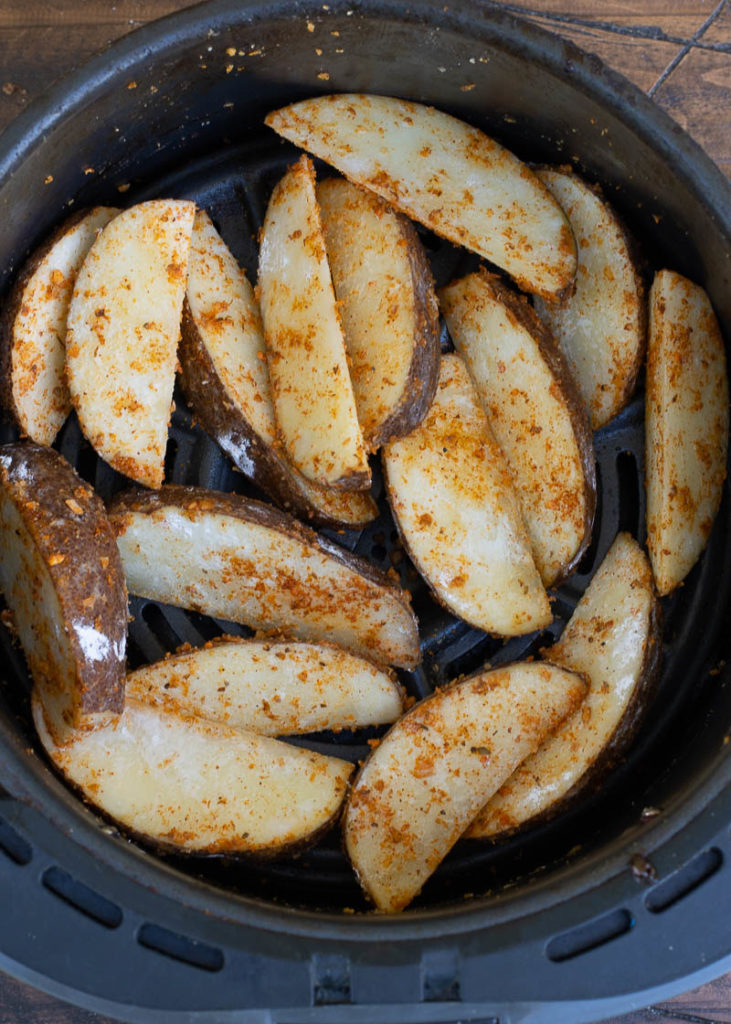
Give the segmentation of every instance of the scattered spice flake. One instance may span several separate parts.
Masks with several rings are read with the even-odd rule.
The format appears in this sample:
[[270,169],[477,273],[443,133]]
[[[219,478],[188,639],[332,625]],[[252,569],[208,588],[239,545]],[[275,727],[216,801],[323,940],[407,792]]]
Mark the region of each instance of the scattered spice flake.
[[233,70],[235,65],[231,64],[227,64],[225,68],[225,72],[226,74],[230,74]]
[[340,35],[339,31],[337,30],[331,30],[331,32],[330,34],[334,37],[339,37]]
[[83,169],[83,173],[86,175],[94,174],[95,170],[92,166],[88,166]]
[[317,78],[323,80],[327,81],[331,78],[328,72],[322,72],[318,73]]
[[651,820],[659,816],[661,812],[659,808],[652,806],[647,806],[642,809],[641,815],[641,821]]
[[254,56],[261,55],[262,51],[261,49],[253,49],[249,51],[248,56]]
[[459,87],[460,91],[467,92],[472,91],[475,87],[475,83],[467,83]]
[[231,57],[236,56],[236,52],[237,52],[235,47],[228,47],[225,52],[226,52],[226,55]]
[[2,84],[2,91],[4,95],[9,96],[17,94],[21,96],[27,95],[27,90],[18,84],[10,81],[8,81]]
[[48,566],[55,566],[61,564],[65,561],[65,555],[61,553],[57,552],[50,555],[48,559]]
[[79,515],[83,514],[83,507],[74,499],[66,499],[65,503],[67,506],[74,514]]
[[123,183],[117,186],[117,191],[121,193],[127,192],[131,188],[130,183]]
[[313,33],[315,29],[315,26],[313,22],[309,21],[307,23],[307,31],[311,33]]
[[727,662],[722,658],[715,667],[709,670],[709,675],[714,676],[719,675],[725,666]]
[[136,89],[137,87],[137,82],[134,80],[132,80],[126,84],[128,85],[126,86],[128,90]]
[[319,56],[321,56],[323,52],[323,51],[320,47],[316,47],[315,50],[316,54]]
[[17,629],[13,615],[9,608],[4,608],[0,613],[0,622],[14,639],[17,640]]
[[44,180],[44,184],[48,185],[54,181],[53,175],[49,174]]
[[658,877],[657,870],[650,860],[643,853],[637,853],[632,856],[630,860],[630,866],[633,877],[638,881],[649,883],[656,881]]

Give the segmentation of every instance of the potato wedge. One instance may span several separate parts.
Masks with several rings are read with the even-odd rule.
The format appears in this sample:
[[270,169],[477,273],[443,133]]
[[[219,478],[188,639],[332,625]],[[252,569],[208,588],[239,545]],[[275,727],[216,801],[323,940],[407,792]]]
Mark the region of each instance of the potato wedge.
[[536,567],[504,457],[492,433],[464,363],[457,354],[443,356],[436,396],[424,422],[406,437],[392,441],[382,451],[388,499],[405,546],[420,573],[444,606],[472,625],[500,636],[520,635],[548,625],[552,620],[549,602]]
[[729,391],[724,346],[718,323],[705,290],[673,271],[663,269],[655,276],[650,295],[650,323],[646,391],[646,456],[648,549],[659,593],[662,597],[677,587],[691,570],[705,547],[720,504],[725,476],[729,429]]
[[395,212],[381,198],[343,179],[331,178],[317,184],[317,192],[328,259],[341,318],[359,420],[367,447],[374,451],[390,439],[408,434],[425,416],[436,390],[440,357],[440,343],[437,304],[430,267],[416,231],[404,216]]
[[92,732],[76,734],[66,747],[57,747],[45,727],[45,720],[38,702],[33,703],[34,722],[42,743],[55,766],[94,806],[128,830],[162,848],[198,853],[249,854],[267,858],[311,843],[337,819],[353,767],[350,763],[267,738],[135,700],[128,700],[119,719]]
[[415,896],[464,831],[486,799],[562,720],[577,708],[587,689],[582,677],[553,665],[534,663],[515,663],[448,686],[415,705],[390,731],[369,756],[354,783],[344,817],[345,846],[360,883],[380,911],[402,910]]
[[408,594],[364,560],[336,546],[279,510],[236,494],[222,494],[198,488],[167,485],[158,492],[133,491],[116,497],[109,510],[131,593],[266,630],[275,630],[305,641],[330,641],[376,662],[410,668],[420,661],[418,630]]
[[121,213],[104,229],[87,254],[76,281],[67,319],[66,363],[69,389],[82,431],[100,456],[117,470],[140,483],[157,488],[162,483],[190,241],[195,210],[194,202],[161,199],[140,204]]
[[579,708],[515,771],[481,811],[467,833],[470,838],[485,838],[559,813],[590,784],[595,784],[626,750],[649,706],[659,672],[661,653],[660,609],[647,556],[629,534],[620,532],[585,592],[558,642],[541,653],[550,662],[583,674],[589,684],[589,692]]
[[393,97],[359,94],[341,94],[310,98],[268,114],[266,124],[284,137],[331,164],[351,180],[376,192],[395,207],[444,238],[473,250],[508,272],[521,288],[551,299],[560,294],[572,281],[576,266],[576,251],[571,229],[560,207],[530,169],[507,150],[475,128],[436,109]]
[[71,410],[71,401],[64,375],[66,319],[76,275],[89,249],[100,231],[119,211],[108,207],[95,207],[77,213],[65,221],[25,264],[11,292],[0,320],[0,390],[3,404],[13,417],[23,435],[40,444],[51,445]]
[[340,730],[393,722],[404,710],[404,695],[393,673],[331,645],[247,640],[229,637],[193,650],[183,651],[157,663],[144,666],[127,675],[126,697],[264,735],[281,736],[328,730]]
[[497,441],[504,453],[521,507],[536,564],[546,587],[557,583],[569,576],[590,543],[596,502],[596,472],[592,438],[583,405],[563,356],[527,301],[502,284],[498,278],[481,271],[451,283],[439,293],[440,304],[454,345],[464,360]]
[[179,356],[181,387],[199,423],[218,443],[234,464],[283,508],[325,525],[360,527],[377,517],[378,509],[370,494],[323,488],[305,479],[288,461],[277,438],[260,311],[251,285],[206,213],[197,212],[192,236]]
[[646,329],[646,309],[644,283],[625,230],[609,205],[597,191],[573,173],[547,168],[536,170],[537,174],[565,210],[577,242],[578,262],[574,287],[558,302],[546,302],[536,298],[536,309],[564,351],[589,412],[592,427],[595,431],[608,422],[622,409],[634,392],[645,351]]
[[316,199],[314,167],[304,154],[276,185],[268,205],[261,233],[258,284],[273,398],[279,433],[292,464],[309,480],[322,486],[362,491],[371,484],[370,470],[357,412]]
[[51,448],[23,442],[0,447],[0,584],[15,625],[37,693],[45,711],[50,731],[56,744],[64,744],[75,730],[94,728],[118,715],[123,705],[128,606],[124,572],[103,503],[60,454]]

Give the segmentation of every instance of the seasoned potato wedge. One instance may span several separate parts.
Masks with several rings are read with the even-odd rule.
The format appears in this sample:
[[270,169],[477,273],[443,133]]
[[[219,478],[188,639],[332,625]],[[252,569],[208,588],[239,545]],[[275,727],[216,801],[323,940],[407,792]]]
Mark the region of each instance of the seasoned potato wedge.
[[475,128],[433,108],[387,96],[344,94],[311,98],[270,113],[265,122],[284,137],[333,165],[351,180],[376,192],[393,205],[439,235],[479,253],[509,273],[523,289],[553,299],[572,282],[576,265],[576,252],[571,229],[559,206],[529,168],[507,150]]
[[191,714],[263,735],[278,736],[359,727],[393,722],[404,711],[404,696],[392,672],[331,645],[240,639],[229,637],[194,650],[186,650],[157,663],[141,667],[127,676],[126,697],[187,714]]
[[538,175],[566,212],[577,242],[578,262],[574,287],[558,302],[536,301],[536,309],[563,349],[590,414],[592,428],[596,430],[608,422],[622,409],[634,391],[644,355],[646,332],[646,311],[644,285],[624,229],[609,205],[597,191],[575,174],[555,169],[538,169]]
[[91,732],[77,733],[65,748],[54,745],[38,703],[34,702],[34,720],[42,743],[55,766],[93,805],[127,829],[161,847],[196,853],[252,854],[267,858],[311,843],[335,821],[344,799],[352,764],[265,737],[130,699],[119,719]]
[[368,492],[340,491],[319,486],[305,479],[288,461],[278,441],[267,366],[261,315],[251,285],[206,213],[200,210],[196,215],[191,245],[179,356],[181,387],[199,423],[216,441],[238,467],[282,507],[318,523],[338,526],[361,527],[376,517],[378,508]]
[[67,319],[66,362],[69,388],[82,430],[99,455],[114,468],[138,482],[154,488],[162,484],[189,248],[196,205],[188,201],[159,199],[134,206],[113,219],[94,242],[77,277]]
[[720,503],[725,476],[729,428],[729,390],[723,339],[706,291],[673,271],[661,270],[656,276],[650,293],[650,323],[646,391],[646,453],[648,549],[659,593],[665,596],[678,586],[692,568],[705,547]]
[[552,620],[549,602],[536,567],[504,457],[492,433],[463,361],[455,354],[443,356],[436,396],[423,423],[406,437],[392,441],[382,450],[387,494],[398,527],[411,558],[441,603],[465,621],[490,633],[506,636],[519,635],[547,626]]
[[437,304],[430,267],[415,229],[404,216],[395,212],[381,198],[343,179],[331,178],[317,184],[317,193],[330,268],[342,323],[360,425],[367,445],[374,451],[391,438],[406,435],[424,418],[433,398],[438,377],[440,346]]
[[308,479],[319,485],[360,491],[370,486],[370,470],[357,412],[316,199],[314,167],[304,154],[275,187],[267,208],[261,234],[258,284],[274,404],[280,436],[294,466]]
[[66,319],[76,275],[89,249],[100,231],[119,211],[109,207],[97,207],[78,212],[64,222],[57,230],[30,258],[23,268],[11,292],[0,320],[0,388],[3,404],[12,416],[22,433],[39,444],[51,445],[71,409],[71,401],[64,376]]
[[360,883],[381,911],[400,911],[413,899],[492,793],[565,717],[575,711],[587,689],[581,676],[549,664],[520,663],[486,672],[433,693],[401,718],[366,760],[352,787],[344,819],[345,846]]
[[559,641],[541,653],[551,662],[585,675],[590,688],[580,708],[570,717],[533,754],[523,762],[484,807],[466,835],[479,839],[514,829],[528,821],[557,814],[590,783],[598,781],[626,749],[649,705],[659,671],[661,652],[660,611],[648,558],[630,534],[619,534],[577,606]]
[[411,668],[420,660],[417,625],[408,594],[364,560],[336,546],[278,510],[236,494],[222,494],[198,488],[167,485],[158,492],[131,491],[116,498],[109,510],[131,593],[266,630],[276,630],[303,640],[330,641],[377,662]]
[[119,713],[123,707],[128,605],[124,573],[102,502],[57,451],[30,442],[5,445],[0,450],[0,583],[55,743],[64,744],[72,732],[101,725]]
[[464,359],[496,439],[504,453],[521,507],[535,561],[546,587],[568,577],[590,543],[596,500],[596,474],[592,438],[582,402],[565,360],[527,301],[500,283],[499,279],[482,271],[455,281],[439,292],[440,305],[456,349]]

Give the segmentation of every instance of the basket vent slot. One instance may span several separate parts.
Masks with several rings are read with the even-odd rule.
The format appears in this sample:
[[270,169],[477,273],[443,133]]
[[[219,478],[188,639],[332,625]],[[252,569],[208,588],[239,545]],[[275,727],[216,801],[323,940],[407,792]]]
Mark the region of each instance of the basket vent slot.
[[17,865],[24,866],[28,864],[32,858],[32,846],[22,837],[0,816],[0,850],[12,861]]
[[422,1001],[427,1002],[440,1002],[459,1001],[461,997],[459,974],[457,959],[455,954],[447,950],[424,953],[422,960]]
[[123,917],[122,911],[119,906],[102,896],[85,884],[75,879],[65,871],[56,866],[52,866],[43,873],[42,882],[45,888],[76,910],[108,929],[115,929],[121,925]]
[[662,913],[687,896],[719,870],[723,863],[723,853],[717,848],[713,847],[696,855],[682,868],[672,874],[668,878],[654,886],[645,896],[645,905],[651,913]]
[[618,909],[602,916],[586,922],[569,931],[554,937],[546,946],[546,956],[553,962],[560,963],[591,951],[629,932],[635,924],[632,915],[625,909]]
[[219,972],[224,967],[224,958],[221,950],[151,923],[145,923],[139,929],[137,936],[138,943],[145,948],[194,967],[212,972]]
[[616,469],[618,481],[619,515],[618,531],[627,531],[635,537],[639,537],[640,523],[641,497],[640,478],[637,462],[633,451],[625,450],[618,454],[616,462]]
[[311,973],[313,997],[313,1004],[317,1006],[350,1004],[351,1000],[350,963],[348,957],[336,954],[317,954],[312,957],[311,966]]
[[602,521],[603,505],[602,472],[601,464],[597,462],[595,467],[596,471],[596,506],[593,529],[590,543],[575,570],[577,575],[588,575],[592,573],[597,556],[602,532],[600,528]]

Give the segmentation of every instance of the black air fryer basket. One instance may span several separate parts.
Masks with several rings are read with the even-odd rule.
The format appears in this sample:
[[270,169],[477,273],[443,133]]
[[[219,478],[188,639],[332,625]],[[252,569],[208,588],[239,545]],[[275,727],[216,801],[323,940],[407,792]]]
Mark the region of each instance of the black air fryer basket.
[[[731,968],[730,793],[731,672],[729,502],[726,494],[707,551],[677,594],[664,602],[664,669],[656,698],[630,753],[595,792],[557,819],[496,845],[459,843],[409,910],[393,918],[369,913],[334,834],[299,858],[259,865],[216,858],[161,858],[127,839],[70,793],[45,762],[30,722],[23,656],[0,626],[3,657],[0,704],[0,967],[61,996],[127,1020],[274,1023],[585,1021],[647,1003]],[[26,254],[73,208],[95,203],[119,205],[158,195],[192,198],[209,211],[252,278],[256,275],[256,235],[271,188],[296,152],[262,126],[267,110],[325,91],[375,91],[431,103],[479,126],[530,161],[569,163],[602,187],[641,241],[650,266],[674,268],[705,286],[726,329],[731,322],[729,189],[726,181],[695,144],[635,88],[566,42],[521,23],[490,3],[391,0],[320,4],[220,0],[150,25],[119,42],[26,111],[0,139],[1,285],[6,291]],[[461,673],[535,653],[560,631],[619,529],[644,540],[643,400],[641,393],[619,417],[595,436],[600,496],[593,542],[577,573],[555,593],[555,624],[543,634],[500,644],[436,608],[404,557],[381,495],[381,517],[362,533],[332,535],[385,569],[394,566],[412,592],[425,646],[423,667],[401,679],[416,697]],[[133,665],[241,628],[135,598],[128,654]],[[177,401],[165,470],[167,480],[255,494]],[[94,455],[71,418],[56,445],[106,499],[125,483]],[[473,266],[466,254],[424,232],[438,285]],[[375,732],[315,737],[312,746],[358,760]]]

